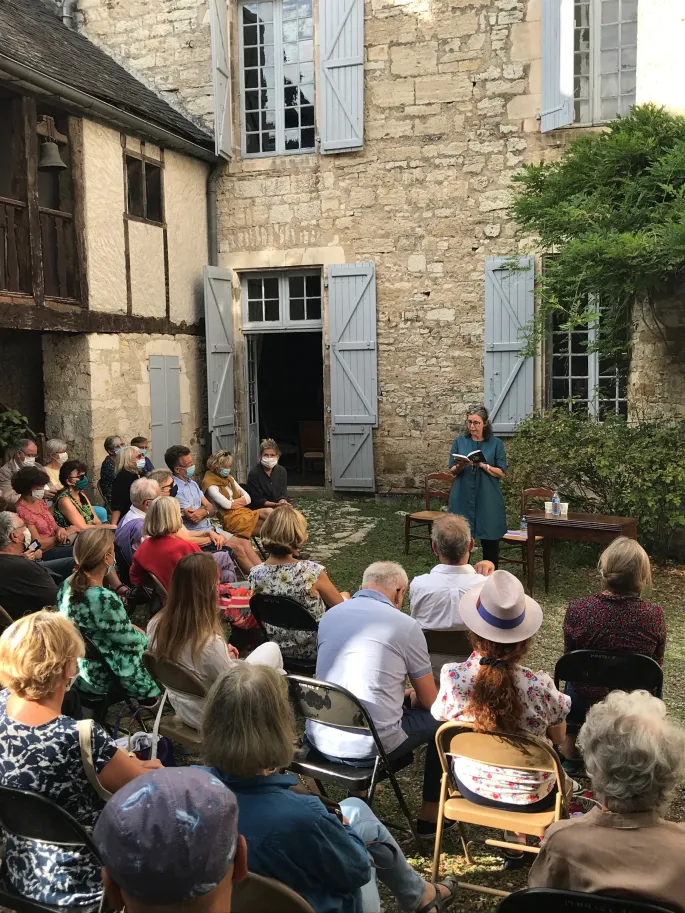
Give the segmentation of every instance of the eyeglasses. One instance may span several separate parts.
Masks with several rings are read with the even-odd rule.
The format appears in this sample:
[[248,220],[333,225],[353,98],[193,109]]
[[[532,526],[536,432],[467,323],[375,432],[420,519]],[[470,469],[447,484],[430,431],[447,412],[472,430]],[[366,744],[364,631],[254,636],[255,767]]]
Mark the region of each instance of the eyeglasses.
[[472,426],[478,426],[483,425],[483,422],[480,420],[467,420],[467,425]]

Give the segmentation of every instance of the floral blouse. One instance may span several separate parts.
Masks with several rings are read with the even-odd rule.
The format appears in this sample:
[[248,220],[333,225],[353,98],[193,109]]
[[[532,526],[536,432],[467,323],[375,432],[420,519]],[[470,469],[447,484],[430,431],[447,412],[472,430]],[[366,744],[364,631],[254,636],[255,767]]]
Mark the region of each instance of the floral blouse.
[[39,536],[48,538],[56,535],[57,526],[53,517],[48,507],[44,501],[39,500],[35,502],[35,510],[29,509],[20,499],[16,505],[16,511],[20,518],[24,520],[26,524],[35,526],[37,532]]
[[[320,575],[326,569],[321,565],[309,560],[302,560],[291,564],[275,565],[263,564],[253,567],[249,573],[248,580],[255,594],[260,593],[287,596],[302,604],[317,622],[322,618],[326,608],[321,597],[311,592]],[[272,641],[278,644],[283,655],[294,659],[315,660],[317,649],[317,632],[299,632],[266,625],[267,632]]]
[[[555,787],[555,779],[552,773],[501,768],[456,756],[452,759],[454,776],[474,793],[491,800],[520,805],[530,804],[543,800]],[[546,735],[547,729],[564,721],[569,713],[571,699],[558,691],[549,675],[542,671],[534,672],[525,667],[516,666],[516,676],[522,699],[523,711],[520,730],[550,742]],[[442,667],[439,694],[430,712],[436,719],[472,722],[473,716],[465,712],[472,695],[473,684],[480,668],[480,655],[474,651],[466,662],[447,664]]]

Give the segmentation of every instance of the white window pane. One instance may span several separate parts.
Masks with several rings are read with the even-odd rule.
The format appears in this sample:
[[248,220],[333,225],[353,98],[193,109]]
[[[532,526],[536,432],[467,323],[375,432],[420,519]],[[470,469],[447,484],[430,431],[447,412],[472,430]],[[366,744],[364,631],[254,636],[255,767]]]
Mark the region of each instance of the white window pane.
[[312,16],[312,0],[298,0],[297,7],[300,18]]
[[314,70],[313,63],[301,63],[299,67],[299,82],[302,84],[314,82]]
[[589,101],[585,100],[577,100],[575,103],[575,114],[574,119],[576,123],[583,124],[587,124],[591,122]]
[[614,49],[619,47],[619,25],[611,25],[609,26],[602,26],[601,31],[601,50]]
[[262,23],[259,27],[259,34],[260,44],[265,45],[274,43],[274,37],[273,24],[267,23]]
[[631,47],[621,49],[621,64],[622,68],[635,68],[637,59],[637,47]]
[[601,20],[602,24],[607,24],[619,22],[619,0],[603,0],[601,7]]
[[301,40],[299,43],[299,59],[302,61],[313,61],[313,40]]
[[260,2],[258,12],[259,16],[263,21],[268,22],[273,22],[273,2]]
[[637,21],[638,0],[622,0],[621,7],[621,21]]
[[618,74],[609,74],[601,77],[601,97],[603,98],[612,96],[616,96],[619,94],[618,85]]
[[635,103],[635,98],[634,94],[629,96],[623,96],[620,100],[619,111],[618,113],[623,117],[627,117],[630,113],[632,107]]
[[617,73],[619,70],[619,50],[612,50],[610,51],[602,51],[600,57],[600,72],[602,75],[610,73]]
[[637,22],[624,23],[621,26],[621,42],[622,46],[633,46],[637,44]]
[[243,22],[255,22],[258,12],[258,4],[253,2],[254,3],[245,3],[243,6]]
[[620,89],[622,95],[635,95],[636,87],[636,74],[634,70],[630,70],[621,72]]
[[297,43],[289,43],[283,45],[283,61],[287,63],[298,62],[298,47]]
[[586,77],[576,77],[574,80],[574,97],[580,100],[589,98],[589,79]]
[[299,20],[298,29],[298,38],[309,38],[313,36],[313,20],[310,18]]
[[283,74],[285,85],[297,85],[299,82],[299,66],[296,64],[283,65]]
[[297,0],[283,0],[282,16],[284,21],[290,19],[297,18]]
[[589,27],[589,3],[582,0],[576,0],[574,12],[574,21],[576,27]]
[[589,28],[575,29],[574,42],[574,50],[577,52],[585,51],[589,50],[590,44],[590,32]]
[[262,66],[273,67],[274,65],[274,49],[273,44],[260,49],[260,57]]
[[284,42],[295,42],[298,37],[298,28],[297,19],[283,22],[282,33]]
[[601,109],[600,114],[601,120],[605,121],[614,119],[619,111],[618,99],[616,97],[612,98],[602,98],[601,103]]

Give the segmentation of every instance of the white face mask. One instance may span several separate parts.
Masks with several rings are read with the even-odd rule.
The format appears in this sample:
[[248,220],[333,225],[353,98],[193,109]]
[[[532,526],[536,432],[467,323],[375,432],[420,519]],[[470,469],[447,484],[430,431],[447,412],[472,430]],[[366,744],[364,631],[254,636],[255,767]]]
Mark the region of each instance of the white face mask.
[[23,532],[24,544],[25,548],[29,547],[32,541],[30,530],[26,527]]
[[146,458],[142,457],[137,460],[135,465],[139,470],[143,470],[145,467],[145,459]]
[[276,466],[278,462],[278,458],[268,457],[262,457],[261,462],[264,467],[268,469],[272,469]]
[[65,452],[57,455],[56,459],[60,464],[64,464],[68,459],[68,454],[69,453]]
[[44,488],[39,490],[32,490],[31,494],[34,499],[42,500],[45,496],[45,492]]
[[35,456],[25,456],[23,464],[25,466],[31,466],[35,465],[36,460]]

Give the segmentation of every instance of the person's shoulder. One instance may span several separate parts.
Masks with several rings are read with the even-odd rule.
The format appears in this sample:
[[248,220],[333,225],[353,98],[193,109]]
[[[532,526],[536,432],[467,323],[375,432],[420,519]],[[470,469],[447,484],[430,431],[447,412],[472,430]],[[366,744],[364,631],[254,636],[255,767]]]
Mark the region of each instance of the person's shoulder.
[[572,846],[577,844],[579,839],[577,833],[577,829],[590,826],[594,823],[592,813],[581,817],[561,820],[552,824],[546,829],[544,839],[544,845],[546,849],[549,849],[551,843],[555,843],[555,849],[561,846],[568,844]]

